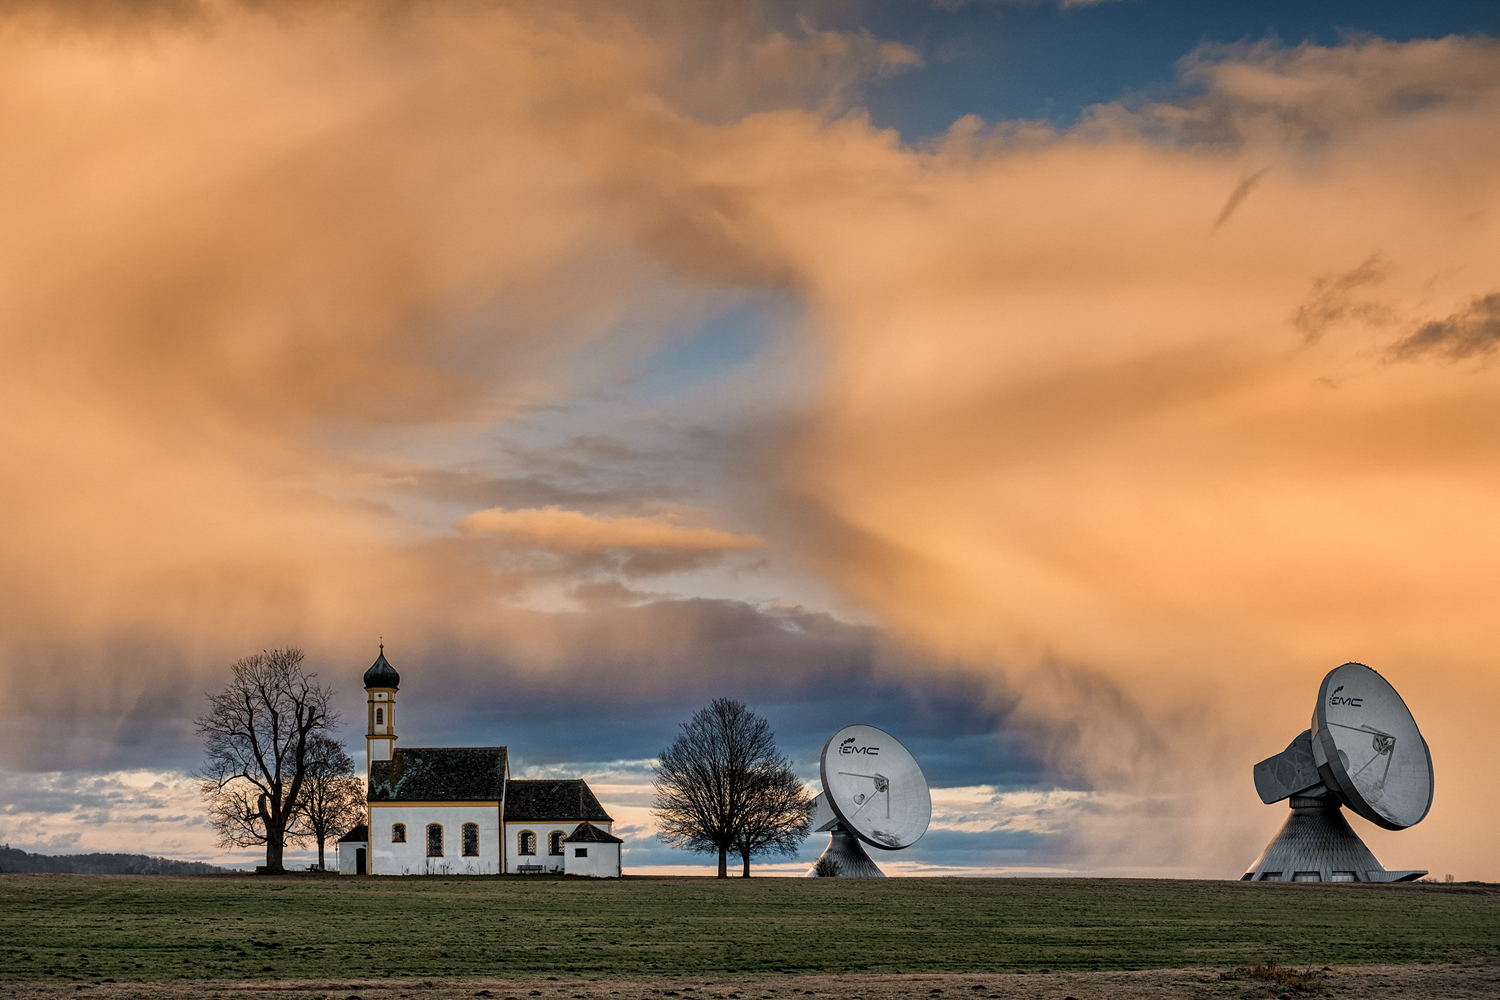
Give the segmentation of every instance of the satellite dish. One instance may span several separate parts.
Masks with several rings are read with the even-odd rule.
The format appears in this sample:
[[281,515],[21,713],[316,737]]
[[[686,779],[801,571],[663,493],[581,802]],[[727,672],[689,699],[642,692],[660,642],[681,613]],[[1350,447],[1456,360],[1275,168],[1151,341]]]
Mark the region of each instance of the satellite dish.
[[820,762],[820,776],[825,790],[815,800],[810,815],[811,830],[831,832],[830,846],[809,874],[819,874],[825,860],[832,861],[837,875],[878,877],[883,874],[861,847],[861,842],[889,852],[911,846],[925,834],[931,819],[931,795],[925,779],[913,756],[893,736],[873,726],[855,725],[838,730],[824,745]]
[[1433,794],[1433,769],[1429,749],[1404,701],[1390,684],[1374,670],[1359,663],[1347,663],[1330,672],[1322,683],[1310,733],[1312,757],[1322,781],[1353,811],[1381,827],[1392,830],[1405,829],[1421,821],[1430,810]]
[[1428,873],[1424,871],[1389,871],[1383,868],[1340,813],[1343,805],[1385,829],[1398,830],[1412,826],[1428,815],[1433,795],[1433,771],[1429,749],[1404,701],[1382,676],[1364,664],[1346,663],[1327,673],[1320,686],[1310,729],[1296,736],[1283,752],[1254,765],[1255,789],[1266,804],[1288,798],[1292,814],[1243,879],[1259,881],[1408,881]]

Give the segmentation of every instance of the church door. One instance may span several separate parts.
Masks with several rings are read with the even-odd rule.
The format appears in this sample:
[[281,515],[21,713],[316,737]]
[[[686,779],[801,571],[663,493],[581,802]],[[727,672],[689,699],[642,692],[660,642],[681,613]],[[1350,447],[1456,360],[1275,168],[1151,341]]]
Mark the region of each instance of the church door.
[[356,850],[356,874],[364,876],[367,872],[367,853],[365,848],[360,848]]

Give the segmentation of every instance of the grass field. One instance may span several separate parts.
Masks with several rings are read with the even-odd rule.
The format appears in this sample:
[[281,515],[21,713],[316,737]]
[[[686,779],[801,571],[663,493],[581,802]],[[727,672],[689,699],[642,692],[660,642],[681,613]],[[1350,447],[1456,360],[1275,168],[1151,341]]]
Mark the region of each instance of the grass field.
[[1232,966],[1267,960],[1310,966],[1500,959],[1500,885],[1249,884],[1232,882],[1069,879],[714,880],[710,879],[384,878],[197,876],[0,875],[0,982],[235,980],[399,976],[588,977],[639,978],[707,974],[985,972]]

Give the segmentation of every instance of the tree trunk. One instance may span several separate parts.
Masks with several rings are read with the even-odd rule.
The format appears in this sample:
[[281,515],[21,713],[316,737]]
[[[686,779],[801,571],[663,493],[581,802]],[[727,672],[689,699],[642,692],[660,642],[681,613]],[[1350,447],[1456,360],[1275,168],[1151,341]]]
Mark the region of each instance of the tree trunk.
[[722,879],[727,877],[727,847],[720,846],[718,850],[718,872],[717,877]]
[[318,867],[320,871],[325,870],[325,857],[324,838],[320,835],[318,838]]
[[750,868],[750,852],[747,850],[741,852],[743,860],[743,866],[742,877],[747,878],[751,877]]
[[266,868],[268,872],[280,872],[284,871],[283,859],[286,835],[284,822],[278,822],[278,818],[267,814],[263,811],[266,833]]

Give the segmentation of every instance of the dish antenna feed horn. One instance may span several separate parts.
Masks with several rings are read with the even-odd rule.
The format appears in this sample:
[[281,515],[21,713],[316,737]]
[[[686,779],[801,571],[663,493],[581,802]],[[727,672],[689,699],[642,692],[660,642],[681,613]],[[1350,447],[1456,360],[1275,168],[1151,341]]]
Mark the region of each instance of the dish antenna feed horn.
[[1321,683],[1310,729],[1299,734],[1284,751],[1253,766],[1256,791],[1267,805],[1288,798],[1292,814],[1241,880],[1258,881],[1325,881],[1391,882],[1416,880],[1427,871],[1386,871],[1351,827],[1340,810],[1345,806],[1384,829],[1399,830],[1413,826],[1427,815],[1433,798],[1433,770],[1429,749],[1404,701],[1381,675],[1364,664],[1346,663],[1332,670]]
[[831,834],[829,845],[807,874],[811,877],[885,877],[864,849],[865,844],[888,852],[910,847],[925,834],[931,819],[931,795],[925,779],[913,756],[893,737],[876,727],[857,725],[841,728],[824,744],[819,769],[823,790],[813,801],[809,811],[809,831]]

